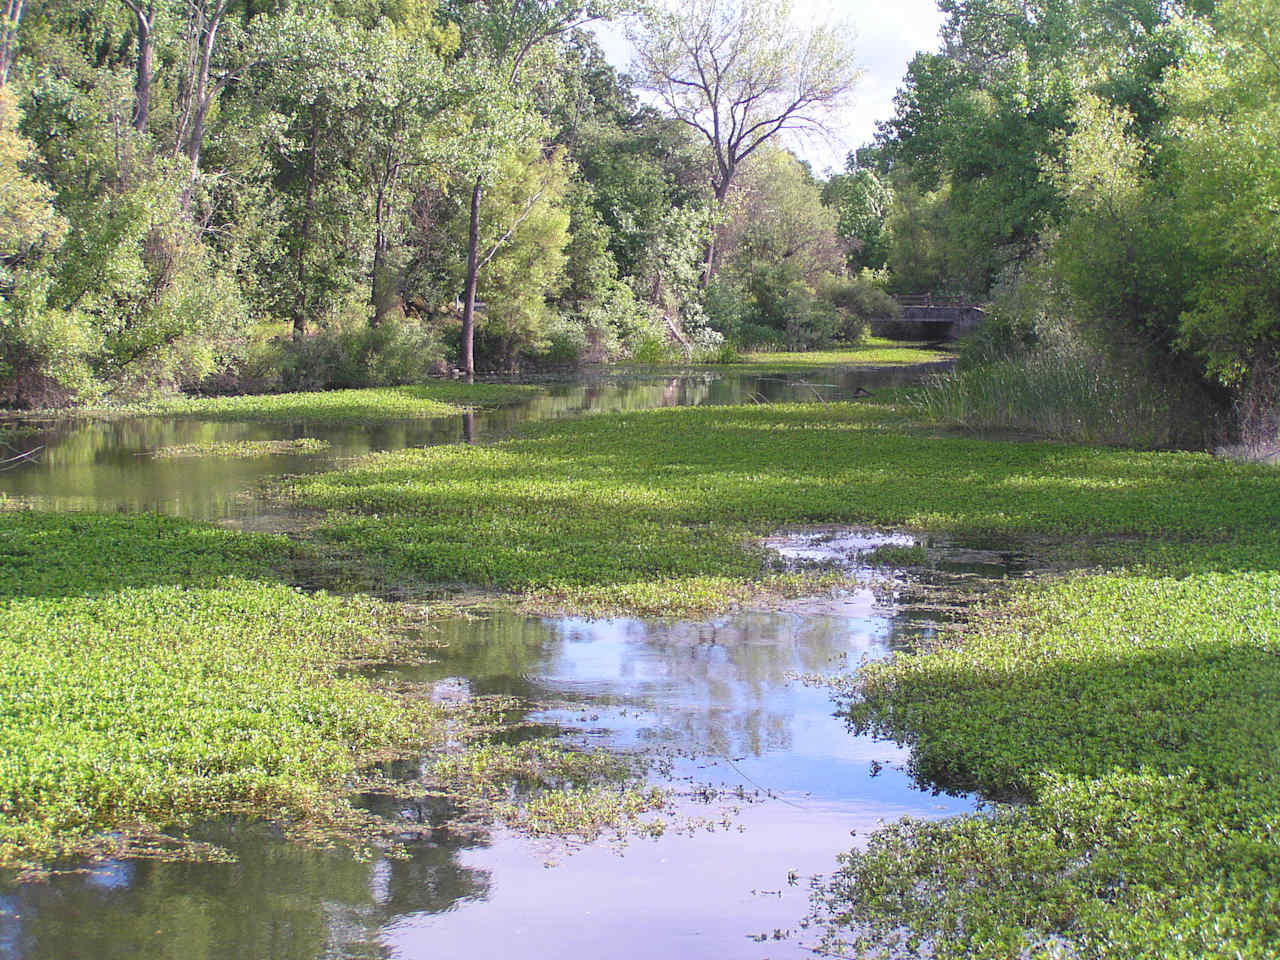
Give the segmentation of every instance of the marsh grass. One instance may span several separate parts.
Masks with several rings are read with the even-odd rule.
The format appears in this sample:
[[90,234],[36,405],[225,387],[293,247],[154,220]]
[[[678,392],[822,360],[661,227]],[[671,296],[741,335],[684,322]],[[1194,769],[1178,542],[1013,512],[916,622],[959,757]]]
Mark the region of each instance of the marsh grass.
[[1188,448],[1205,450],[1210,444],[1213,425],[1186,394],[1157,377],[1123,368],[1100,354],[1077,345],[1049,343],[1014,355],[1001,357],[929,378],[916,394],[916,403],[923,416],[938,423],[984,431],[1011,431],[1051,439],[1152,449]]

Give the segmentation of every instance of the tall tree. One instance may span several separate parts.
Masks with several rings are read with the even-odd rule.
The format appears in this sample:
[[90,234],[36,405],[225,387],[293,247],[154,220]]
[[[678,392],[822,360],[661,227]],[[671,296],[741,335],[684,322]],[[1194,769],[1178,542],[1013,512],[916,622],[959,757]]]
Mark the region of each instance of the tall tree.
[[0,87],[8,82],[9,74],[17,52],[17,36],[26,0],[4,0],[0,10]]
[[[480,107],[475,116],[482,121],[487,118],[491,130],[519,124],[518,116],[505,107],[515,107],[522,99],[520,88],[527,62],[541,44],[605,15],[614,5],[608,0],[462,0],[454,7],[463,31],[464,51],[474,60],[476,76],[488,81],[477,85],[476,92]],[[478,275],[481,268],[480,237],[481,199],[488,179],[496,175],[500,147],[511,138],[489,136],[482,123],[476,123],[472,157],[476,170],[470,198],[466,277],[463,294],[461,364],[468,378],[474,377],[474,356],[475,304]]]
[[[701,135],[710,149],[712,164],[710,182],[717,201],[723,202],[742,163],[769,140],[784,131],[822,132],[831,113],[852,89],[860,73],[852,57],[851,33],[843,26],[818,25],[806,28],[796,25],[790,0],[692,0],[677,7],[650,7],[628,32],[637,52],[634,71],[640,86],[656,95],[667,111]],[[714,244],[708,248],[704,282],[709,282],[714,259]]]
[[150,115],[156,39],[157,16],[158,12],[155,0],[121,0],[134,16],[136,30],[135,97],[132,119],[133,127],[142,133],[147,130]]

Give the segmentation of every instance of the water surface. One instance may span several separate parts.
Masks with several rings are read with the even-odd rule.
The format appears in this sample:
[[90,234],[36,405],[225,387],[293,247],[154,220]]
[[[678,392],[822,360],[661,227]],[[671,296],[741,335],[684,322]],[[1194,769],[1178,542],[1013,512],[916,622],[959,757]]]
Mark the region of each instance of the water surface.
[[[904,770],[907,755],[895,745],[848,733],[826,688],[798,677],[836,674],[915,642],[946,614],[932,607],[912,608],[909,584],[880,583],[832,600],[685,624],[633,619],[532,618],[510,614],[432,624],[442,649],[436,662],[393,672],[444,697],[514,697],[518,736],[542,736],[660,759],[652,778],[674,793],[673,824],[711,824],[617,844],[605,840],[572,849],[465,818],[436,796],[414,801],[366,798],[379,811],[433,827],[408,845],[408,858],[360,860],[344,849],[317,849],[285,841],[268,826],[231,821],[200,825],[193,833],[234,853],[235,863],[97,862],[41,883],[0,885],[0,959],[10,960],[413,958],[780,958],[805,956],[809,879],[833,871],[837,857],[887,818],[944,816],[973,808],[971,800],[917,790]],[[253,493],[264,476],[323,470],[370,451],[503,436],[523,423],[586,412],[682,405],[833,399],[907,382],[921,375],[919,370],[821,371],[771,377],[726,372],[597,377],[556,384],[517,406],[470,416],[355,427],[308,423],[209,423],[187,418],[142,418],[51,427],[41,460],[0,475],[0,492],[51,509],[155,510],[206,519],[250,516],[260,507]],[[157,459],[151,453],[164,446],[315,437],[332,445],[322,454],[250,459]],[[857,553],[885,542],[907,547],[912,538],[809,532],[773,543],[793,562],[836,559],[855,566]],[[986,576],[1016,569],[1018,557],[982,555]]]

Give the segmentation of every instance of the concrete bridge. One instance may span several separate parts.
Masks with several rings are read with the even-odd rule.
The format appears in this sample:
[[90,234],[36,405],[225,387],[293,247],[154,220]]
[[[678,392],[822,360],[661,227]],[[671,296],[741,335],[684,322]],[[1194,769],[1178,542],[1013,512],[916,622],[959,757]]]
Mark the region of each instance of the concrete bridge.
[[894,339],[932,341],[956,339],[970,332],[978,326],[985,315],[982,309],[960,298],[924,294],[917,296],[901,296],[894,298],[901,309],[900,317],[871,320],[871,334]]

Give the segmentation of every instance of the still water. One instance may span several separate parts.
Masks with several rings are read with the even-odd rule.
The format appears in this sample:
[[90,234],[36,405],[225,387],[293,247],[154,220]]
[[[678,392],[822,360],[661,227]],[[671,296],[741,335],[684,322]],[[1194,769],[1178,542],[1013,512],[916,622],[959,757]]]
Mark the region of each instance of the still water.
[[[23,445],[45,445],[36,461],[0,473],[0,496],[16,497],[41,509],[151,510],[201,519],[217,519],[253,514],[259,505],[253,494],[258,481],[269,476],[317,472],[371,452],[474,439],[489,440],[504,436],[523,423],[591,412],[625,411],[669,406],[850,398],[859,388],[872,391],[917,380],[928,367],[826,371],[762,376],[723,371],[676,375],[597,375],[546,385],[546,389],[515,406],[463,416],[352,426],[318,422],[266,423],[209,422],[183,417],[149,417],[54,425]],[[160,448],[199,444],[298,439],[307,436],[330,444],[322,453],[241,458],[200,457],[161,460],[153,455]]]
[[[782,958],[806,956],[815,935],[803,928],[810,879],[833,871],[837,857],[887,818],[944,816],[972,809],[974,801],[918,790],[904,770],[908,756],[895,745],[848,733],[826,687],[800,678],[836,674],[909,645],[934,628],[935,613],[912,604],[910,584],[889,581],[860,587],[839,599],[735,614],[700,623],[529,617],[507,613],[431,624],[432,638],[443,643],[434,662],[393,672],[443,697],[510,697],[524,729],[577,744],[661,758],[652,779],[675,793],[676,822],[695,826],[652,837],[569,847],[456,817],[444,801],[366,800],[369,804],[436,827],[409,845],[407,858],[363,861],[340,849],[318,849],[284,841],[268,827],[231,821],[204,825],[197,833],[234,853],[236,863],[97,862],[42,883],[0,885],[0,958],[17,960],[410,958]],[[38,497],[47,506],[161,509],[209,518],[251,510],[249,491],[263,473],[317,469],[368,450],[458,439],[465,427],[456,419],[362,431],[289,428],[333,443],[326,456],[246,461],[151,461],[145,451],[173,443],[289,437],[279,426],[136,421],[75,427],[56,435],[43,462],[0,477],[7,493]],[[495,437],[524,420],[585,410],[736,401],[752,394],[782,400],[813,389],[781,378],[695,377],[560,385],[522,408],[474,417],[473,436]],[[797,537],[775,543],[781,553],[803,561],[832,542],[850,558],[880,539]],[[836,394],[875,382],[864,373],[804,378]]]

